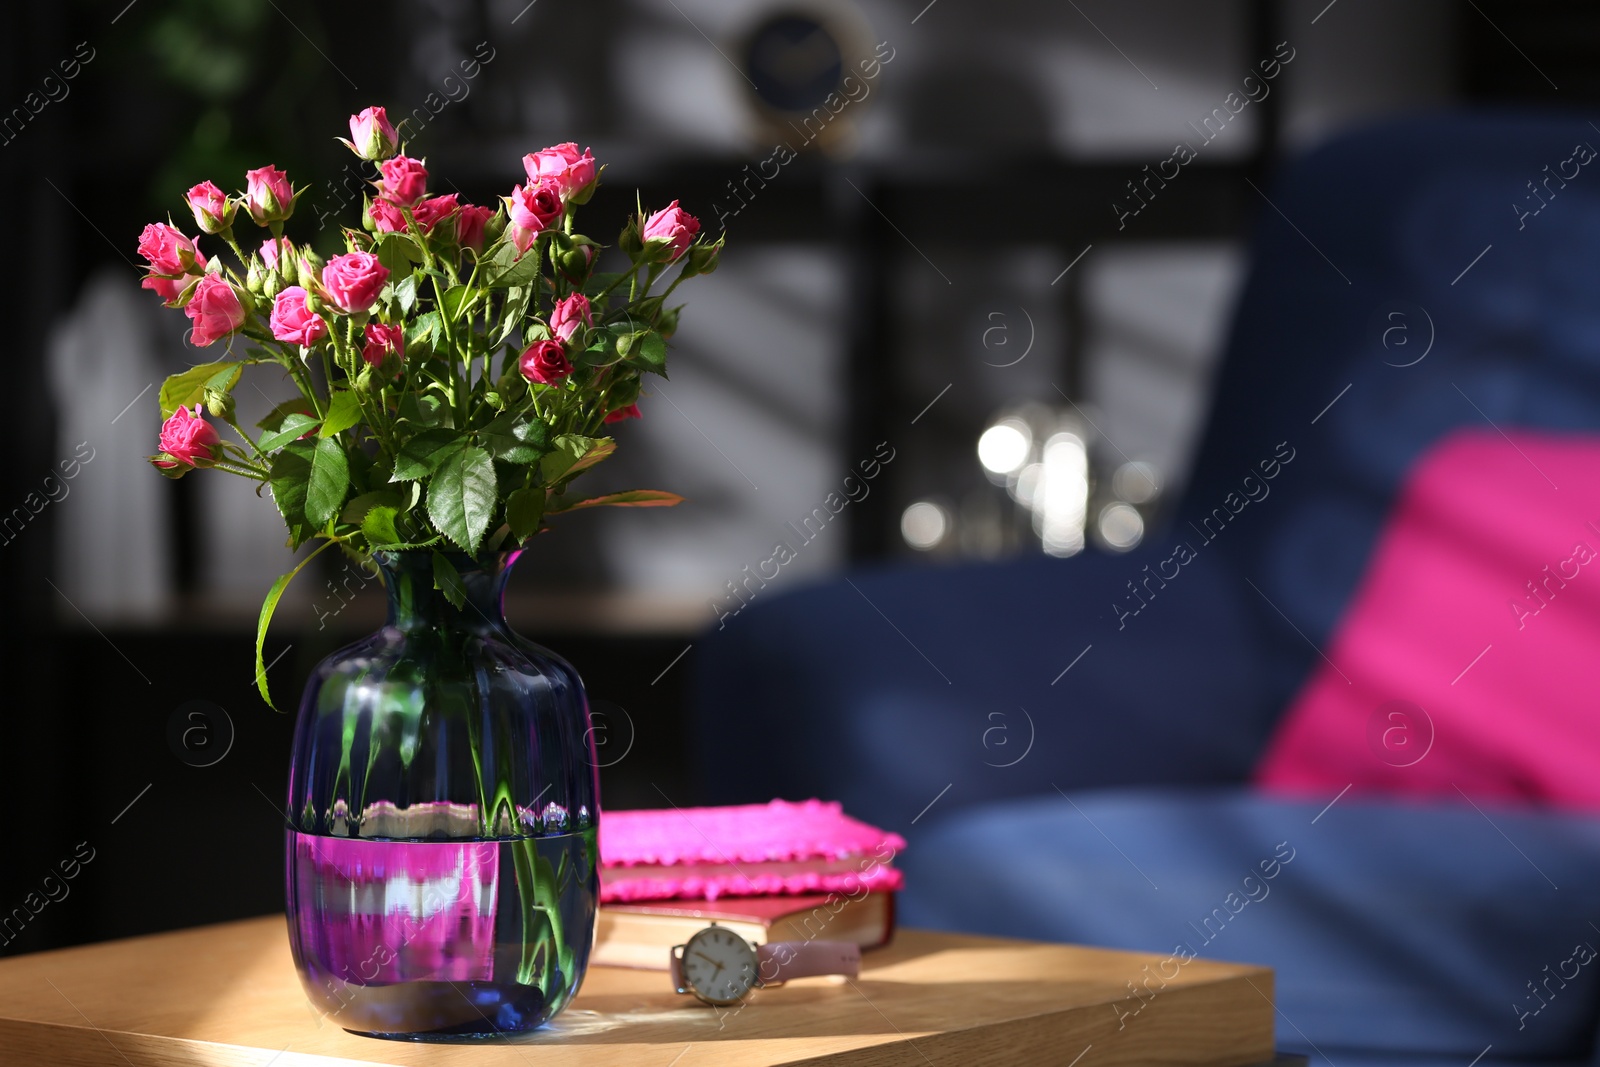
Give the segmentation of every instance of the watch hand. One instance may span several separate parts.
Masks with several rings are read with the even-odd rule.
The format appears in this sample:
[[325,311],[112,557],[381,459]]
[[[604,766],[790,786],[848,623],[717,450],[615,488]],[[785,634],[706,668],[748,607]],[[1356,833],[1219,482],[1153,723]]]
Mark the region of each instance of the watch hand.
[[697,956],[707,962],[712,963],[719,973],[725,967],[722,963],[698,951],[694,951],[693,955]]

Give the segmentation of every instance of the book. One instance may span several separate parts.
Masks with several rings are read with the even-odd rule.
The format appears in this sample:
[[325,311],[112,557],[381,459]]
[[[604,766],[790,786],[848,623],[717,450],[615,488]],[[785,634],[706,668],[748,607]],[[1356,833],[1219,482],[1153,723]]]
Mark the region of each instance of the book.
[[666,971],[671,950],[714,921],[758,945],[771,941],[812,940],[847,941],[869,948],[889,943],[894,928],[895,894],[881,891],[849,896],[842,894],[722,898],[718,900],[680,900],[604,905],[599,910],[597,939],[590,961],[595,965]]
[[892,866],[895,855],[906,846],[903,838],[846,816],[839,803],[814,800],[719,807],[606,812],[600,823],[602,903],[681,898],[714,901],[722,897],[873,892],[890,892],[902,888],[903,874]]

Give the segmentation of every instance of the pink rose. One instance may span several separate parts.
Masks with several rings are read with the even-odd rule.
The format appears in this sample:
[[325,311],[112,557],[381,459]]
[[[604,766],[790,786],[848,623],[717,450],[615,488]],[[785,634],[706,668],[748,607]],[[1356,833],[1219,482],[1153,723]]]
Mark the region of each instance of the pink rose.
[[648,218],[642,233],[643,240],[661,239],[668,241],[671,253],[668,261],[676,260],[689,246],[700,229],[700,223],[695,217],[680,209],[678,200],[674,200],[668,207],[657,212]]
[[204,347],[237,331],[246,319],[246,313],[236,291],[227,281],[217,274],[206,274],[198,282],[184,313],[193,321],[189,339],[197,346]]
[[333,303],[343,311],[353,314],[368,311],[377,300],[389,276],[389,272],[373,254],[365,252],[353,252],[331,258],[321,272],[321,280]]
[[349,118],[351,141],[345,143],[361,158],[370,161],[382,160],[392,155],[397,147],[398,133],[387,117],[385,109],[381,107],[369,107]]
[[206,181],[189,188],[185,198],[193,214],[198,228],[203,232],[209,234],[221,233],[231,227],[235,209],[230,205],[226,196],[213,182]]
[[259,256],[267,268],[278,271],[280,262],[280,246],[292,262],[296,254],[295,249],[291,241],[285,237],[281,239],[269,239],[263,242],[258,251]]
[[147,276],[141,281],[141,287],[152,290],[158,294],[168,306],[175,306],[184,291],[192,284],[200,278],[201,274],[197,273],[174,279],[165,278],[153,275]]
[[569,341],[578,330],[579,326],[592,327],[593,323],[590,301],[581,293],[575,293],[555,303],[550,316],[550,329],[563,342]]
[[559,342],[552,340],[540,340],[528,347],[521,355],[519,364],[522,375],[530,381],[542,384],[554,384],[572,373],[573,367]]
[[152,273],[164,275],[182,275],[189,272],[194,265],[198,254],[194,243],[174,227],[164,223],[155,223],[146,225],[141,234],[138,247],[139,254],[149,261]]
[[280,292],[276,298],[269,322],[271,332],[277,340],[294,343],[306,347],[314,345],[327,334],[328,328],[326,321],[307,307],[307,292],[302,286],[291,286]]
[[422,162],[406,156],[397,156],[378,164],[381,175],[380,189],[381,195],[399,204],[410,206],[425,195],[428,172]]
[[604,423],[611,424],[630,419],[643,418],[637,404],[631,404],[610,412],[604,418]]
[[575,143],[567,142],[525,156],[523,160],[529,184],[537,184],[543,179],[551,179],[555,184],[564,200],[591,183],[596,175],[595,159],[590,148],[580,154]]
[[220,439],[215,429],[208,424],[200,414],[200,405],[196,404],[193,412],[180,406],[164,423],[159,434],[159,446],[170,460],[156,459],[152,461],[158,466],[169,469],[180,465],[194,467],[200,462],[214,460],[220,452]]
[[252,219],[259,225],[266,226],[271,222],[283,221],[291,216],[294,206],[294,194],[286,173],[272,166],[246,171],[247,185],[245,206]]
[[447,218],[458,210],[457,193],[424,199],[412,208],[413,217],[421,233],[429,234],[437,224]]
[[403,358],[404,346],[404,327],[400,324],[367,323],[364,333],[365,342],[362,353],[363,359],[374,368],[381,367],[386,358],[391,355]]
[[486,223],[495,213],[489,206],[461,205],[457,221],[457,241],[463,247],[469,247],[479,252],[483,249]]
[[206,266],[207,259],[196,250],[194,254],[194,265],[191,272],[176,278],[165,278],[154,274],[146,276],[141,282],[141,287],[154,291],[170,306],[175,306],[184,291],[202,277]]
[[540,233],[562,216],[563,208],[559,190],[555,183],[547,179],[542,179],[537,182],[516,187],[506,200],[513,240],[519,251],[526,252]]
[[392,201],[379,197],[370,202],[369,214],[375,231],[379,233],[404,232],[407,225],[404,213],[401,208]]

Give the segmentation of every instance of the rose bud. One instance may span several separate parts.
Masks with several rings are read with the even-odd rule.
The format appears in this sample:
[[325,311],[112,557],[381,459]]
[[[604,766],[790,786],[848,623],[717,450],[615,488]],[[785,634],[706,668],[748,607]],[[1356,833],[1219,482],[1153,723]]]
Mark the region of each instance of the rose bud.
[[245,207],[254,222],[261,227],[288,219],[293,213],[295,196],[286,173],[272,166],[247,171],[247,188],[245,196]]
[[206,234],[223,234],[231,228],[237,208],[218,187],[208,180],[190,188],[187,192],[185,198],[193,214],[198,228]]
[[581,326],[592,327],[593,323],[591,305],[587,297],[580,293],[575,293],[555,303],[550,316],[550,328],[552,333],[563,342],[569,341]]
[[198,252],[193,242],[174,227],[164,223],[155,223],[145,226],[139,241],[138,251],[150,264],[152,273],[161,275],[178,276],[189,273],[196,262]]
[[309,348],[327,335],[328,326],[326,321],[307,307],[307,290],[300,286],[290,286],[277,295],[269,320],[269,325],[274,338],[280,341],[292,343]]
[[385,198],[380,197],[368,200],[364,224],[366,228],[376,233],[404,232],[407,225],[404,211],[395,203]]
[[549,385],[555,384],[572,373],[573,367],[559,342],[552,340],[541,340],[530,345],[522,354],[519,360],[519,367],[523,376],[532,382]]
[[296,252],[293,244],[288,238],[278,238],[265,240],[258,250],[258,254],[266,267],[274,272],[278,271],[282,262],[280,251],[287,254],[291,265]]
[[398,324],[367,323],[364,332],[364,345],[361,356],[371,367],[379,369],[392,359],[396,375],[403,359],[404,347],[404,325]]
[[204,347],[237,331],[245,321],[246,312],[235,289],[218,274],[207,274],[199,279],[185,308],[186,315],[193,321],[189,339],[197,346]]
[[596,255],[593,246],[586,244],[575,244],[568,248],[563,249],[557,246],[552,247],[550,253],[552,265],[574,284],[582,285],[588,278]]
[[640,419],[642,415],[636,403],[609,412],[604,418],[604,423],[611,424],[630,419]]
[[486,235],[485,228],[487,222],[495,212],[487,206],[461,205],[457,221],[457,240],[460,246],[480,251],[484,248]]
[[562,215],[563,209],[558,187],[546,178],[538,182],[516,187],[511,195],[505,199],[513,242],[520,252],[526,252],[540,234]]
[[596,177],[595,159],[590,148],[580,154],[575,143],[568,142],[550,147],[524,157],[523,161],[529,184],[537,185],[543,179],[551,180],[564,200],[588,186]]
[[196,404],[192,413],[188,408],[180,407],[165,421],[160,431],[159,442],[163,456],[153,457],[152,461],[158,468],[193,467],[213,461],[220,455],[220,439],[215,429],[208,424],[200,414],[200,405]]
[[412,215],[421,234],[430,234],[436,225],[448,218],[458,210],[457,193],[424,199],[412,208]]
[[683,275],[686,277],[713,273],[718,265],[722,246],[720,241],[712,244],[697,243],[691,246],[684,264]]
[[378,186],[382,196],[400,205],[410,206],[425,195],[428,172],[421,161],[405,156],[397,156],[379,163],[381,178]]
[[339,139],[361,158],[368,161],[379,161],[392,156],[397,148],[399,138],[396,129],[390,122],[383,107],[369,107],[349,118],[351,140]]
[[679,207],[679,203],[676,199],[672,204],[650,216],[643,227],[642,236],[648,247],[648,242],[664,242],[655,248],[666,249],[665,262],[672,262],[683,254],[701,228],[699,221]]
[[368,311],[377,300],[389,276],[389,272],[373,254],[365,252],[353,252],[331,258],[321,272],[321,283],[332,303],[342,311],[353,314]]
[[231,392],[208,387],[203,390],[203,400],[206,410],[214,417],[223,418],[229,421],[233,420],[237,403]]
[[309,291],[314,289],[320,282],[321,273],[325,266],[325,260],[312,250],[308,249],[299,254],[295,264],[295,273],[299,283]]

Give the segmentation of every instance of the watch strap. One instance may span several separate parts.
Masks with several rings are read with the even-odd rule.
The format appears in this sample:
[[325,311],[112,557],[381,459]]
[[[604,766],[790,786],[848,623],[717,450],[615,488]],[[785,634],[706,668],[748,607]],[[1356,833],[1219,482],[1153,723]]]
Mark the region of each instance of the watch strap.
[[669,968],[670,978],[674,989],[679,992],[683,992],[688,989],[682,957],[675,950],[669,953]]
[[771,942],[757,947],[758,976],[763,984],[781,983],[790,979],[828,975],[842,975],[854,979],[859,973],[861,954],[859,945],[851,942],[829,941],[793,941],[789,942]]

